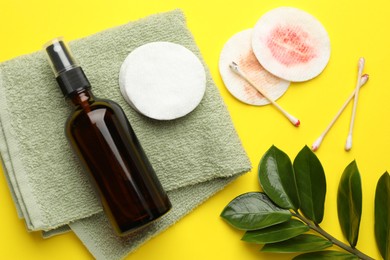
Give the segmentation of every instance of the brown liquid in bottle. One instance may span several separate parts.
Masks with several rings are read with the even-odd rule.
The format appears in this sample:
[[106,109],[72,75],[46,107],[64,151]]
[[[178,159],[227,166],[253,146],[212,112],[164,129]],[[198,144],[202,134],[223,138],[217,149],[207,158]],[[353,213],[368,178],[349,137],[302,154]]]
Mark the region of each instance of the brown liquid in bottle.
[[67,122],[66,129],[67,136],[97,186],[107,212],[119,233],[123,233],[144,225],[158,218],[170,209],[169,200],[158,181],[150,164],[147,159],[139,142],[120,107],[115,103],[104,100],[95,101],[89,91],[82,91],[73,95],[71,99],[73,104],[77,106],[76,110]]
[[80,67],[75,65],[74,61],[62,41],[57,41],[46,48],[54,70],[57,76],[57,80],[65,96],[75,106],[75,110],[66,122],[66,135],[72,146],[74,151],[78,156],[100,196],[105,211],[109,217],[114,228],[120,234],[125,234],[145,225],[165,214],[171,208],[171,204],[141,146],[122,109],[114,101],[95,99],[90,90],[89,83]]

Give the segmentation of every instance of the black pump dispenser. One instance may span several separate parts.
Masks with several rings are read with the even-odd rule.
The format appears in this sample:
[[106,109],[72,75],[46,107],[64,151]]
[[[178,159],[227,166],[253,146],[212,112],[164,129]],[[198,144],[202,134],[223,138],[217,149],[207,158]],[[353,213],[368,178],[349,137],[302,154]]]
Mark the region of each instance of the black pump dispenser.
[[64,96],[67,96],[71,94],[75,91],[77,91],[90,88],[90,84],[82,69],[75,60],[67,45],[65,43],[60,37],[59,39],[55,39],[49,42],[44,46],[46,51],[47,56],[58,83]]

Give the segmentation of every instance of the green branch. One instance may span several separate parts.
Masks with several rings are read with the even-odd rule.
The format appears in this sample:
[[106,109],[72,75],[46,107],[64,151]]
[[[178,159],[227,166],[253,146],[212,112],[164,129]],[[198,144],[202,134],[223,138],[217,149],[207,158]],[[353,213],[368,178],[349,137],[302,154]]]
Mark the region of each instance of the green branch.
[[339,247],[352,254],[356,255],[359,259],[366,260],[374,260],[374,259],[358,250],[357,248],[353,248],[349,246],[341,241],[337,239],[324,230],[318,225],[313,223],[298,212],[292,212],[292,215],[297,218],[298,218],[302,221],[313,230],[315,231],[327,239],[335,245]]

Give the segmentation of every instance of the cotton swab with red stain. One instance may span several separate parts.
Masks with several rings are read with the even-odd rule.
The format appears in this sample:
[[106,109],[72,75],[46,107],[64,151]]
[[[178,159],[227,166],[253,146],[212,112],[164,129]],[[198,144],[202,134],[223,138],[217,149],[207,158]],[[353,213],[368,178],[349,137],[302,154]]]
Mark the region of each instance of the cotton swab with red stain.
[[[318,149],[322,142],[324,138],[336,121],[340,116],[346,107],[349,103],[354,97],[356,92],[356,89],[354,89],[350,96],[348,98],[335,116],[324,131],[316,140],[312,145],[312,150],[314,151],[318,150]],[[363,74],[365,75],[361,76],[360,87],[361,87],[368,81],[369,77],[369,75],[367,74]]]
[[233,61],[229,66],[231,70],[240,76],[244,79],[252,86],[262,95],[273,105],[295,126],[297,127],[300,125],[300,121],[291,115],[287,112],[279,105],[264,92],[261,88],[257,86],[247,77],[243,71],[241,71],[238,65],[238,64]]
[[360,88],[361,84],[361,77],[364,67],[365,63],[365,59],[364,58],[360,58],[358,64],[358,74],[357,83],[355,91],[354,103],[352,113],[350,124],[349,134],[348,134],[345,146],[345,150],[348,151],[352,148],[352,140],[353,128],[356,114],[358,98]]

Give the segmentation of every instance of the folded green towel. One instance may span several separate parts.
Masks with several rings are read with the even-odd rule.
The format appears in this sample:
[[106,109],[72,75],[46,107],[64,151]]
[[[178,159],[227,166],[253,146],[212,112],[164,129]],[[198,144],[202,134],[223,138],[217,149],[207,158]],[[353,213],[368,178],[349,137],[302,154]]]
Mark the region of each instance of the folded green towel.
[[114,235],[102,212],[102,208],[77,160],[72,153],[64,134],[64,123],[71,110],[64,100],[42,51],[20,57],[0,64],[0,150],[11,192],[18,207],[20,215],[25,218],[29,230],[45,230],[51,234],[52,230],[71,223],[70,226],[97,259],[119,259],[156,234],[167,228],[238,176],[250,170],[250,163],[242,147],[225,106],[207,70],[207,89],[201,104],[187,116],[173,121],[156,121],[140,115],[129,107],[121,96],[118,81],[120,67],[126,56],[135,48],[149,42],[160,41],[168,41],[183,45],[200,57],[200,53],[191,34],[186,27],[185,19],[181,11],[176,10],[171,12],[155,15],[84,38],[70,43],[70,47],[84,70],[92,85],[92,89],[96,96],[113,100],[122,106],[158,176],[163,186],[167,190],[174,208],[163,218],[149,226],[125,238],[120,238]]

